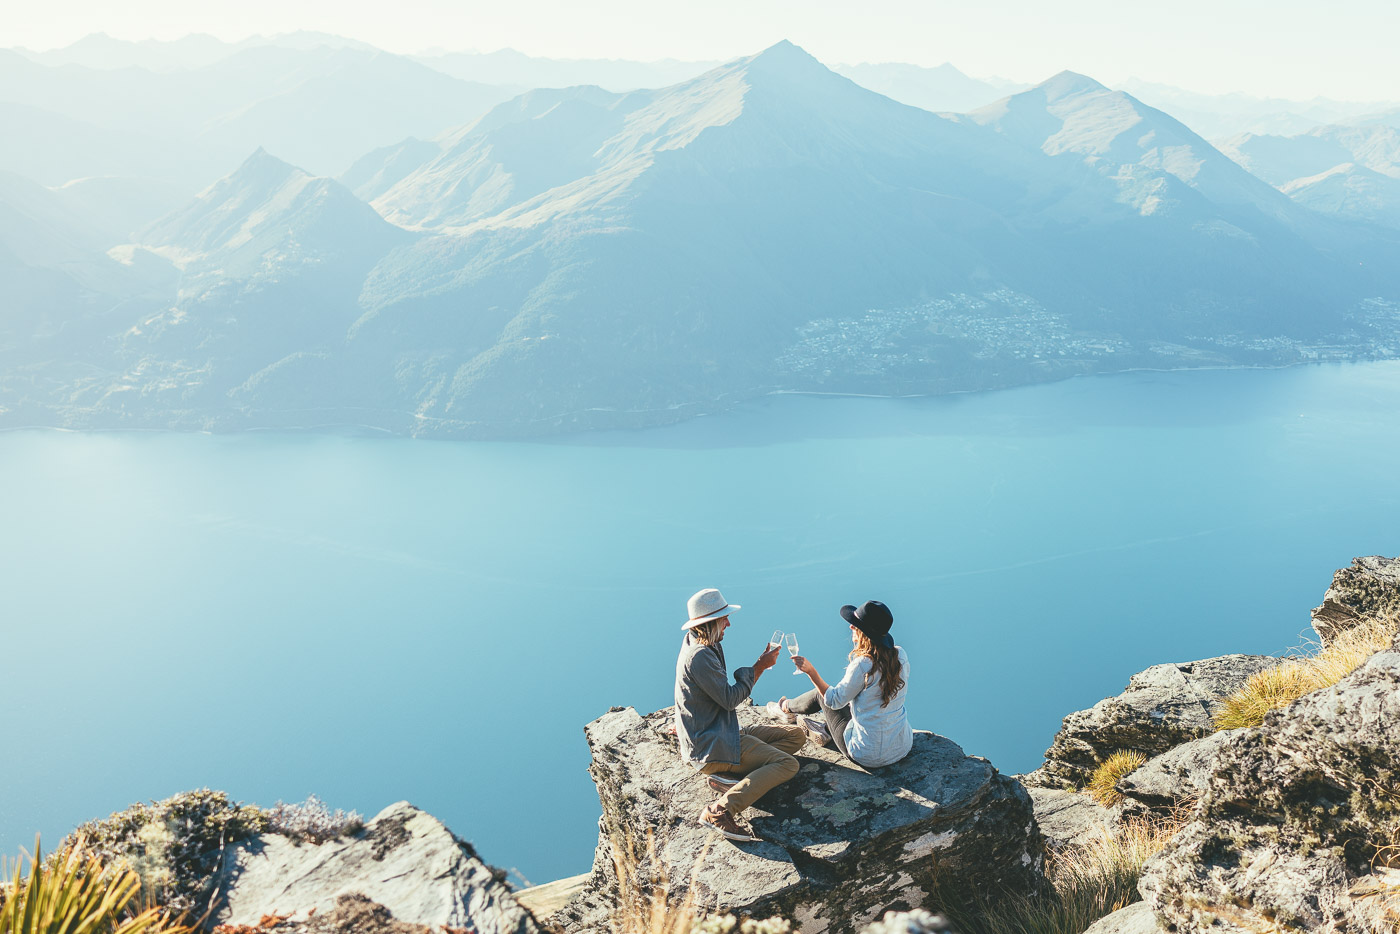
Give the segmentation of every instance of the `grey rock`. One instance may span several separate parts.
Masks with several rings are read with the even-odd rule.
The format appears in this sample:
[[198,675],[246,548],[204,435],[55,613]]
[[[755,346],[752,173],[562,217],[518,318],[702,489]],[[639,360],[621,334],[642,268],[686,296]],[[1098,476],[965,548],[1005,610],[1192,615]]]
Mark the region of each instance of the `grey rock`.
[[1035,817],[1048,846],[1055,849],[1082,844],[1109,829],[1115,820],[1115,811],[1101,806],[1085,793],[1028,785],[1027,790],[1032,799]]
[[1230,738],[1230,732],[1220,731],[1173,748],[1151,759],[1121,779],[1115,787],[1124,796],[1123,817],[1145,817],[1151,814],[1162,815],[1188,807],[1204,793],[1220,749]]
[[1123,693],[1067,716],[1046,755],[1046,763],[1037,772],[1040,781],[1049,785],[1082,787],[1102,760],[1120,749],[1138,750],[1151,757],[1215,731],[1210,719],[1216,702],[1239,688],[1251,674],[1279,663],[1277,658],[1252,655],[1228,655],[1191,662],[1156,665],[1134,675]]
[[1368,556],[1353,559],[1351,566],[1337,571],[1321,605],[1312,610],[1313,627],[1324,647],[1328,645],[1339,635],[1364,620],[1387,612],[1400,614],[1400,558]]
[[[937,895],[960,899],[1042,891],[1044,847],[1025,788],[981,758],[967,756],[952,740],[916,730],[912,752],[899,763],[871,771],[862,770],[829,751],[809,746],[800,753],[801,770],[791,781],[771,791],[745,814],[762,842],[733,843],[697,823],[697,816],[714,797],[701,776],[679,759],[670,708],[644,717],[627,708],[610,712],[585,728],[602,809],[600,841],[588,890],[549,922],[570,931],[608,929],[609,914],[622,896],[613,856],[631,850],[641,864],[640,879],[666,878],[672,890],[691,893],[701,910],[788,918],[806,934],[854,932],[890,911],[920,907]],[[763,722],[755,708],[740,708],[741,724]]]
[[947,916],[940,914],[935,914],[923,909],[915,909],[907,912],[887,912],[882,919],[867,926],[860,934],[955,934],[953,926]]
[[1084,934],[1157,934],[1164,929],[1146,902],[1138,901],[1119,909],[1100,919],[1085,930]]
[[356,835],[319,844],[299,843],[273,833],[238,844],[219,881],[223,894],[219,923],[257,925],[264,914],[289,915],[293,921],[305,919],[311,911],[326,914],[336,909],[339,895],[358,894],[388,909],[396,921],[435,927],[469,928],[478,934],[536,934],[540,930],[532,915],[515,901],[500,872],[491,868],[435,818],[403,801],[383,810]]
[[1354,898],[1355,887],[1374,876],[1371,862],[1379,846],[1400,836],[1400,831],[1400,658],[1400,642],[1377,655],[1334,687],[1311,693],[1283,710],[1270,713],[1260,727],[1235,731],[1221,747],[1205,793],[1191,821],[1146,868],[1139,887],[1157,915],[1176,931],[1226,933],[1267,928],[1325,932],[1377,930],[1363,899]]

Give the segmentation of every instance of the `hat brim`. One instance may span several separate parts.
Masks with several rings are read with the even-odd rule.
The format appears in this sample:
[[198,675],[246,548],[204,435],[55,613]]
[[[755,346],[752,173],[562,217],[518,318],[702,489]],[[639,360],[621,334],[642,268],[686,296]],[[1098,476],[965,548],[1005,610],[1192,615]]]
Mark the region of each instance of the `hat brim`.
[[843,605],[839,611],[840,616],[851,625],[858,629],[874,642],[888,648],[895,648],[895,642],[892,636],[887,632],[879,636],[874,635],[867,630],[863,622],[856,614],[857,608],[853,605]]
[[681,627],[683,631],[692,629],[698,626],[722,617],[728,616],[732,611],[741,609],[741,605],[735,604],[726,604],[726,606],[715,612],[706,616],[699,618],[690,620]]

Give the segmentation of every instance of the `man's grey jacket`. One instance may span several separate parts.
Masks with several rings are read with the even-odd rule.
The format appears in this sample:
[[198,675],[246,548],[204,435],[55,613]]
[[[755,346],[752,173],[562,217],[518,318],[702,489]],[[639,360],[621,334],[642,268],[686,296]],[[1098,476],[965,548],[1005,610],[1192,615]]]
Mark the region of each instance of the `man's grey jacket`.
[[729,682],[724,654],[721,645],[704,646],[687,633],[677,661],[675,686],[676,730],[682,758],[698,769],[712,763],[740,764],[740,730],[735,709],[750,697],[756,678],[753,667],[736,669],[733,685]]

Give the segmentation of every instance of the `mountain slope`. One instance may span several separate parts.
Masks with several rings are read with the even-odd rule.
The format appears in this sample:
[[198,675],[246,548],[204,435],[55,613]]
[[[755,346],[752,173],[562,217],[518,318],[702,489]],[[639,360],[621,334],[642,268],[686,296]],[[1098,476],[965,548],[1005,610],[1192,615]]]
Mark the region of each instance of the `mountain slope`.
[[1220,144],[1222,151],[1254,174],[1276,186],[1283,186],[1295,180],[1321,173],[1344,163],[1353,163],[1386,175],[1400,177],[1400,116],[1390,122],[1376,122],[1359,125],[1327,125],[1293,137],[1245,134],[1227,139]]
[[1024,86],[1007,87],[970,77],[948,63],[931,68],[904,63],[863,63],[852,65],[839,65],[832,67],[835,72],[849,78],[861,86],[906,104],[935,112],[965,112],[991,104],[1012,91],[1021,90]]
[[1400,296],[1394,265],[1352,250],[1360,242],[1380,256],[1393,247],[1382,228],[1348,226],[1297,205],[1163,113],[1069,73],[966,116],[940,115],[893,101],[834,73],[788,42],[667,88],[621,94],[588,87],[530,92],[430,141],[410,140],[363,158],[344,177],[404,229],[389,224],[338,182],[314,178],[262,152],[184,209],[147,229],[140,242],[184,264],[177,301],[122,331],[122,372],[99,390],[76,393],[86,417],[158,424],[241,425],[370,424],[404,433],[491,437],[671,421],[775,390],[905,394],[986,388],[1126,367],[1292,362],[1334,345],[1366,353],[1374,324],[1357,313]]
[[1344,163],[1314,176],[1297,179],[1283,186],[1282,191],[1300,204],[1324,214],[1361,220],[1400,230],[1400,178],[1392,177],[1352,163]]
[[[176,299],[167,309],[142,319],[122,335],[122,372],[81,399],[85,405],[113,406],[120,417],[145,418],[153,407],[197,424],[228,407],[230,394],[289,356],[323,354],[339,346],[359,312],[355,300],[366,273],[380,257],[413,237],[388,223],[336,181],[312,176],[258,149],[236,172],[209,187],[190,203],[137,233],[134,249],[166,256],[182,270]],[[139,401],[124,391],[131,386],[141,389]],[[298,395],[304,398],[313,387],[302,387]]]

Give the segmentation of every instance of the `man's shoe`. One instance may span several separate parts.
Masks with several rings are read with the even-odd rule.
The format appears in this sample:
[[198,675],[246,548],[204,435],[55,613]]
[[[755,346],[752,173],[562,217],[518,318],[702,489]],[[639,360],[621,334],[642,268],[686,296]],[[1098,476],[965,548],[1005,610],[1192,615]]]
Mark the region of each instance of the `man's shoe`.
[[832,739],[824,721],[813,717],[799,715],[796,719],[797,724],[802,730],[810,742],[819,747],[826,746]]
[[766,711],[772,716],[787,723],[795,723],[797,718],[796,714],[784,709],[783,704],[787,699],[784,697],[777,701],[770,701],[765,706]]
[[722,809],[717,813],[707,807],[698,818],[700,823],[717,831],[730,840],[751,842],[758,841],[758,837],[747,831],[737,822],[727,809]]
[[742,780],[743,776],[732,776],[721,773],[706,775],[708,786],[713,790],[721,794],[727,793],[729,791]]

